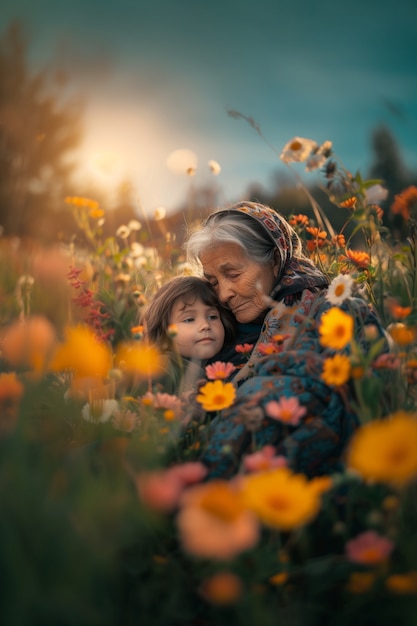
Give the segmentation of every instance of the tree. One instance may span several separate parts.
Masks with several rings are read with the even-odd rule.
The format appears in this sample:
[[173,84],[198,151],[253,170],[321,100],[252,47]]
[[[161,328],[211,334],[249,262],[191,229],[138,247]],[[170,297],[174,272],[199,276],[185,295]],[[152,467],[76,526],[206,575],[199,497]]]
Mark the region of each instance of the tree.
[[81,119],[82,106],[80,100],[65,98],[65,77],[46,69],[34,73],[28,66],[27,59],[28,39],[21,24],[14,21],[0,38],[0,221],[6,235],[28,235],[47,238],[49,220],[60,209],[74,164],[70,161],[70,152],[78,147],[82,136]]

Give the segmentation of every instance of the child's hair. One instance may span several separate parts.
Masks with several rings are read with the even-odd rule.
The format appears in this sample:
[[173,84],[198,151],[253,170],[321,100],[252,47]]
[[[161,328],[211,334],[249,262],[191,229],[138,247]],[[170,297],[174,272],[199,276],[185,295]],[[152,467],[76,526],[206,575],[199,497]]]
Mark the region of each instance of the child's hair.
[[218,309],[221,320],[225,329],[225,343],[231,342],[235,336],[235,320],[233,314],[220,303],[214,290],[208,282],[203,278],[195,276],[178,276],[171,279],[158,290],[149,304],[143,312],[141,321],[145,328],[146,337],[153,343],[157,343],[164,350],[169,349],[172,344],[168,331],[172,309],[175,302],[179,299],[183,300],[185,304],[190,305],[200,299],[205,305]]

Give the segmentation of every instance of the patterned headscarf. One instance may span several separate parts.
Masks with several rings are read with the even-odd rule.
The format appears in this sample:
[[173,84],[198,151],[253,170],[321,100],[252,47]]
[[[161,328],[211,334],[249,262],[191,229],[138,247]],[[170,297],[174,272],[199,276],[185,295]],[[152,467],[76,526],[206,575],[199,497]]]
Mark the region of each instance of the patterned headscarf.
[[288,296],[302,291],[307,288],[312,289],[327,286],[329,281],[325,275],[316,267],[314,263],[303,254],[301,241],[297,234],[287,221],[274,210],[260,203],[248,202],[241,202],[215,212],[206,219],[206,225],[215,216],[221,213],[241,213],[249,216],[260,224],[271,239],[275,246],[280,262],[280,269],[270,296],[276,301],[282,300]]

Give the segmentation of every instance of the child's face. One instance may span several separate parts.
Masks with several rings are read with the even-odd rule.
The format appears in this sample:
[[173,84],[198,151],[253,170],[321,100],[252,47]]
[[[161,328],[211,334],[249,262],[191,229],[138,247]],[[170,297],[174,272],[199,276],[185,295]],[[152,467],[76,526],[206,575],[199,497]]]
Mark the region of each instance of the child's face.
[[225,332],[218,309],[208,306],[198,299],[186,303],[180,299],[174,303],[171,313],[169,324],[175,324],[177,328],[177,333],[173,340],[173,342],[180,355],[184,357],[205,360],[214,356],[223,346]]

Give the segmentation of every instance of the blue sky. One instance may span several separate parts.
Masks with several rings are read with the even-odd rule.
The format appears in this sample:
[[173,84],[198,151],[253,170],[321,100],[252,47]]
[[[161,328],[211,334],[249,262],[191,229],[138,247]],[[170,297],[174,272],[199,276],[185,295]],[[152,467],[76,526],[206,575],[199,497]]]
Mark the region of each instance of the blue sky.
[[274,153],[245,121],[232,119],[226,111],[233,108],[256,120],[268,140],[279,151],[295,134],[321,142],[330,139],[338,156],[348,168],[365,172],[371,161],[370,132],[381,123],[388,124],[398,141],[407,166],[417,168],[417,5],[414,0],[354,0],[344,3],[327,0],[215,0],[204,2],[185,0],[71,0],[5,0],[0,7],[0,23],[5,27],[12,18],[24,20],[31,36],[31,62],[35,68],[58,60],[72,69],[74,89],[86,94],[85,141],[79,155],[80,174],[111,189],[120,178],[131,177],[144,210],[149,213],[161,205],[172,211],[185,196],[192,180],[184,174],[172,172],[165,163],[169,154],[178,149],[190,149],[197,157],[197,170],[192,182],[196,186],[212,179],[207,163],[212,158],[223,167],[215,182],[221,187],[221,202],[242,198],[250,182],[269,185],[272,173],[282,166]]

